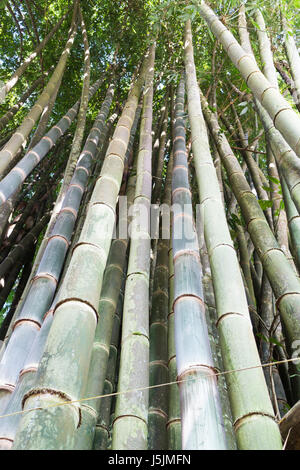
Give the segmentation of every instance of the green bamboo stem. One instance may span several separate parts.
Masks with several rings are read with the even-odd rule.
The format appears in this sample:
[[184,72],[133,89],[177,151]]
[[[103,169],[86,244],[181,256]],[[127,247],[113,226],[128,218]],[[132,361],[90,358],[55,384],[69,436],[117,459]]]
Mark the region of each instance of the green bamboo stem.
[[[92,129],[89,135],[62,204],[61,210],[56,220],[36,273],[14,326],[13,332],[1,361],[3,365],[0,375],[0,390],[9,384],[10,390],[15,386],[18,375],[28,354],[31,342],[41,325],[43,316],[50,307],[62,269],[74,226],[83,193],[86,186],[92,161],[96,154],[97,145],[107,117],[113,96],[113,85],[108,90],[107,95]],[[22,354],[15,358],[18,347],[22,347]]]
[[[60,119],[56,125],[54,125],[40,141],[39,143],[30,150],[0,183],[0,208],[20,186],[31,172],[48,153],[58,140],[65,133],[72,123],[78,111],[80,101],[78,100],[69,110],[64,117]],[[98,89],[103,80],[99,78],[90,89],[90,97],[93,96]]]
[[[161,237],[158,241],[157,248],[157,262],[155,266],[150,321],[150,329],[149,333],[150,345],[150,375],[149,382],[150,386],[167,383],[169,378],[168,369],[168,363],[167,338],[168,336],[167,325],[169,309],[168,280],[169,274],[168,268],[169,262],[169,238],[163,238],[164,234],[161,232]],[[149,395],[148,432],[148,449],[153,450],[168,449],[167,441],[168,401],[168,389],[160,388],[150,390]],[[169,209],[171,205],[172,173],[173,167],[173,158],[169,158],[166,180],[165,181],[163,203]]]
[[300,118],[278,91],[277,89],[272,86],[259,69],[255,61],[251,55],[246,53],[234,37],[222,22],[218,18],[209,6],[206,5],[204,1],[201,1],[199,8],[200,13],[217,39],[221,42],[231,60],[238,69],[255,96],[261,104],[265,107],[273,121],[276,128],[281,132],[283,136],[299,157],[300,155]]
[[[188,110],[193,142],[193,149],[205,237],[210,260],[218,317],[217,327],[219,331],[222,354],[225,370],[233,370],[261,364],[257,350],[248,311],[248,307],[238,262],[228,228],[220,194],[218,183],[210,152],[205,123],[202,114],[201,105],[209,128],[217,146],[220,157],[229,177],[236,199],[241,204],[229,172],[228,151],[224,159],[224,149],[219,143],[221,132],[219,127],[214,129],[211,124],[212,113],[207,111],[208,107],[207,101],[202,97],[201,103],[194,64],[191,28],[189,20],[186,24],[185,51],[188,98]],[[257,368],[248,371],[232,373],[226,377],[238,447],[242,449],[281,449],[280,435],[277,427],[262,370]],[[239,167],[240,177],[244,179],[244,174],[234,156],[234,170]],[[254,199],[259,208],[266,225],[269,229],[255,196],[249,189],[249,193]],[[222,135],[223,142],[226,136]]]
[[[206,313],[206,319],[208,327],[209,336],[214,362],[216,367],[219,371],[224,370],[224,367],[221,353],[220,340],[216,325],[218,317],[217,314],[210,267],[208,254],[204,237],[204,228],[202,223],[198,224],[199,228],[198,234],[201,262],[203,270],[203,281],[204,298]],[[236,443],[236,439],[233,427],[233,420],[229,401],[228,390],[226,384],[225,376],[218,376],[218,386],[222,407],[222,412],[224,423],[226,436],[226,440],[229,450],[235,450],[237,446]]]
[[184,110],[184,76],[180,81],[177,91],[176,106],[175,137],[173,142],[174,160],[172,187],[173,227],[174,291],[175,333],[176,357],[178,372],[178,380],[184,380],[179,385],[181,408],[182,430],[182,446],[184,450],[226,449],[226,443],[217,384],[205,318],[205,308],[203,300],[202,281],[202,276],[197,235],[194,226],[190,191],[189,186],[184,122],[183,118]]
[[[280,210],[281,197],[278,190],[272,192],[273,207],[272,205],[275,232],[280,248],[283,250],[295,272],[297,272],[294,262],[288,247],[288,236],[287,221],[285,212]],[[272,86],[279,90],[272,59],[272,53],[270,47],[270,43],[266,44],[266,41],[263,42],[263,37],[259,35],[260,50],[262,62],[268,65],[267,70],[270,76]],[[242,46],[255,60],[249,37],[245,12],[245,6],[241,5],[239,12],[239,32],[241,39]],[[268,167],[269,175],[276,178],[279,180],[276,164],[273,156],[268,145],[267,146],[267,157],[269,161]],[[257,108],[262,107],[255,97],[254,102]],[[276,211],[279,211],[279,215],[275,217]],[[262,22],[262,18],[260,18],[260,23],[263,28]],[[264,38],[268,36],[264,33]],[[270,183],[274,186],[273,182]]]
[[74,8],[72,21],[70,29],[70,35],[62,53],[58,63],[51,77],[43,91],[34,105],[21,124],[17,129],[1,151],[0,152],[0,173],[2,176],[9,163],[11,162],[30,133],[35,123],[48,103],[63,75],[66,66],[67,60],[70,54],[71,48],[75,39],[77,28],[77,23],[76,19],[78,0],[76,0],[74,4]]
[[[119,321],[119,329],[120,327],[120,318],[115,319],[115,316],[120,292],[124,275],[125,264],[128,245],[128,238],[123,239],[117,238],[112,241],[108,258],[104,274],[102,287],[98,310],[99,320],[96,328],[92,351],[88,378],[86,388],[83,394],[84,397],[93,397],[103,394],[106,376],[109,371],[109,357],[111,350],[112,335],[115,327],[119,331],[115,322]],[[83,405],[85,415],[90,415],[85,426],[84,432],[82,433],[80,427],[77,434],[83,434],[85,438],[75,444],[75,449],[79,443],[83,449],[83,446],[91,450],[93,444],[95,428],[99,414],[102,401],[95,399]],[[128,182],[128,186],[126,196],[129,211],[134,199],[136,182],[136,168],[134,168]],[[120,213],[118,228],[127,222],[127,211]],[[117,352],[117,346],[115,336],[113,339],[113,350]]]
[[[174,268],[172,242],[171,238],[170,242],[168,255],[169,259],[168,297],[169,297],[167,327],[168,336],[167,340],[168,350],[168,363],[169,381],[174,383],[177,379],[176,351],[175,346],[175,330],[174,311],[173,307],[174,301]],[[168,402],[168,416],[167,427],[168,449],[171,450],[182,450],[181,429],[181,423],[180,402],[179,387],[175,384],[170,386],[169,385]],[[173,171],[173,153],[171,153],[169,164]],[[171,221],[171,232],[172,230],[172,219]],[[172,212],[171,214],[171,220],[172,218]]]
[[53,36],[67,17],[73,5],[61,18],[54,27],[43,40],[36,48],[23,62],[18,68],[0,91],[0,94],[4,93],[6,95],[12,88],[14,86],[30,64]]
[[165,108],[164,113],[164,118],[162,124],[159,142],[158,154],[157,155],[156,166],[154,174],[155,176],[154,186],[152,200],[154,204],[159,202],[162,185],[162,172],[164,163],[165,147],[167,138],[168,118],[168,95],[167,95]]
[[[266,271],[273,290],[285,330],[286,338],[290,348],[294,347],[292,343],[300,338],[300,329],[298,307],[299,303],[300,285],[299,281],[289,262],[280,248],[264,217],[263,213],[255,196],[252,192],[236,159],[225,136],[221,131],[216,117],[209,109],[205,98],[201,94],[201,99],[204,116],[216,143],[234,193],[239,204],[254,246]],[[298,390],[297,377],[294,377],[296,395],[298,395]],[[295,370],[299,367],[295,365]]]
[[[149,386],[149,291],[150,257],[150,230],[149,223],[152,183],[152,167],[151,163],[152,151],[152,121],[153,87],[155,52],[155,43],[150,46],[146,79],[140,130],[139,150],[137,164],[137,176],[135,194],[132,214],[130,251],[124,301],[119,379],[118,384],[118,391],[127,390]],[[148,390],[140,392],[135,392],[117,396],[115,415],[113,426],[112,450],[129,449],[147,449]]]
[[79,16],[84,46],[84,76],[79,110],[76,129],[74,135],[71,151],[69,156],[62,186],[61,193],[65,194],[75,169],[77,161],[79,157],[81,149],[86,120],[86,115],[88,107],[89,98],[90,76],[91,69],[90,56],[90,51],[86,28],[80,4],[79,6]]
[[[26,153],[28,153],[40,140],[44,135],[47,128],[50,117],[60,88],[63,76],[61,76],[57,83],[55,88],[51,96],[47,105],[42,112],[38,124],[32,137],[26,149]],[[4,173],[4,177],[12,169],[18,157],[17,158],[17,154],[10,163]]]
[[[115,391],[116,381],[116,376],[118,353],[120,334],[120,330],[122,318],[124,295],[125,278],[123,278],[122,288],[119,294],[118,304],[113,319],[113,327],[107,369],[106,378],[104,383],[103,392],[105,394],[110,394]],[[109,440],[111,437],[110,429],[111,419],[110,421],[111,415],[112,403],[113,397],[106,397],[101,400],[97,425],[95,430],[93,450],[107,450]],[[127,266],[124,269],[124,274],[126,274]]]
[[[236,228],[238,244],[239,248],[240,258],[240,263],[245,279],[249,292],[251,299],[252,306],[256,309],[256,300],[251,274],[248,250],[244,230],[244,228],[237,224]],[[258,324],[257,323],[257,317],[254,321],[254,325]]]
[[[80,424],[80,408],[72,405],[42,410],[51,403],[57,404],[69,399],[77,399],[81,397],[86,385],[97,319],[97,312],[103,276],[114,226],[116,201],[122,178],[125,154],[135,113],[137,107],[148,58],[143,62],[141,73],[133,86],[108,148],[100,176],[96,183],[80,238],[73,251],[68,270],[61,286],[59,301],[56,305],[54,319],[38,372],[34,390],[24,397],[24,408],[31,407],[39,403],[40,409],[23,416],[15,440],[14,448],[65,449],[73,446],[75,430]],[[69,429],[61,436],[57,433],[58,429]]]
[[[22,403],[24,395],[33,387],[36,378],[36,374],[38,367],[50,329],[53,319],[53,315],[54,305],[52,305],[50,310],[45,315],[42,326],[32,343],[30,351],[27,357],[23,368],[20,372],[16,386],[4,411],[3,414],[11,414],[22,410]],[[17,415],[9,416],[0,420],[0,450],[6,450],[12,447],[16,432],[21,418],[21,414]]]

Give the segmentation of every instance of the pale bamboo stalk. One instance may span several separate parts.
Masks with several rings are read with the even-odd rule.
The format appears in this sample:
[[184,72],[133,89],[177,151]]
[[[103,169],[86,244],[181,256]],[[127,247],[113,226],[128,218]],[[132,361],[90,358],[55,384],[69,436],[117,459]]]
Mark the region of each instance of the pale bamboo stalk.
[[200,13],[217,39],[222,43],[228,55],[234,64],[238,69],[255,96],[266,109],[273,121],[276,128],[281,132],[283,136],[299,157],[300,155],[300,117],[291,107],[274,86],[272,86],[259,69],[254,58],[249,53],[245,53],[245,51],[226,27],[218,18],[210,7],[202,0],[199,6]]
[[[28,393],[33,386],[36,378],[36,373],[45,345],[53,319],[53,314],[55,303],[55,299],[53,304],[44,317],[42,326],[35,338],[32,344],[31,349],[27,357],[23,368],[20,372],[17,384],[4,411],[4,414],[9,414],[21,411],[22,409],[22,401],[25,394]],[[13,443],[18,426],[22,415],[18,414],[19,415],[10,416],[0,419],[0,450],[5,450],[10,449]]]
[[[117,238],[112,241],[104,275],[98,310],[99,320],[96,328],[92,351],[88,378],[86,388],[83,394],[84,397],[93,397],[103,394],[105,381],[108,369],[108,364],[113,331],[115,324],[115,317],[119,296],[123,281],[127,250],[129,241],[128,238]],[[101,406],[102,400],[94,399],[83,405],[82,411],[86,415],[90,415],[85,424],[83,432],[79,427],[78,435],[83,435],[79,442],[75,442],[75,449],[78,445],[84,446],[89,449],[92,448],[95,429]],[[136,182],[136,167],[134,166],[132,174],[129,178],[126,196],[129,211],[134,199]],[[139,110],[137,110],[134,122],[131,131],[130,141],[127,149],[126,156],[130,156],[128,150],[132,143],[136,129],[136,123],[139,119]],[[119,219],[117,231],[127,223],[127,211],[123,207],[119,215]],[[115,340],[113,341],[114,351],[117,352]],[[120,317],[119,319],[119,329],[120,327]]]
[[[155,59],[155,42],[150,46],[141,120],[139,150],[137,164],[137,176],[131,227],[131,239],[127,277],[126,281],[123,314],[120,367],[118,386],[119,391],[149,386],[149,285],[150,263],[150,230],[149,223],[152,183],[152,118],[154,63]],[[146,390],[141,392],[135,392],[117,396],[115,415],[113,426],[112,450],[147,449],[148,394],[150,393]]]
[[282,15],[282,24],[285,35],[284,36],[284,43],[288,60],[290,66],[291,74],[292,75],[294,88],[296,92],[296,103],[299,103],[300,99],[300,59],[297,46],[294,37],[293,32],[288,24],[286,18]]
[[[67,273],[61,286],[59,301],[56,306],[54,319],[38,372],[34,392],[24,397],[24,408],[38,405],[41,409],[24,415],[20,423],[13,448],[19,449],[24,448],[55,449],[65,449],[73,446],[75,430],[80,424],[80,408],[76,405],[54,407],[50,410],[42,409],[52,403],[60,403],[66,400],[80,398],[85,389],[97,319],[97,311],[103,276],[114,226],[116,201],[120,186],[124,167],[124,159],[144,77],[147,61],[146,57],[140,74],[133,86],[108,148],[100,176],[95,186],[79,241],[74,248]],[[58,429],[69,429],[60,436]],[[43,419],[47,414],[47,420]]]
[[[204,222],[204,231],[212,272],[218,317],[217,326],[220,332],[220,341],[225,370],[234,370],[260,364],[260,361],[254,338],[245,294],[239,266],[227,224],[217,179],[209,149],[209,144],[202,112],[193,56],[192,35],[189,20],[186,24],[185,49],[185,58],[187,78],[188,100],[188,109],[193,141],[193,149],[202,215]],[[229,374],[226,378],[231,405],[238,447],[246,449],[281,449],[281,443],[279,431],[274,419],[273,409],[269,397],[262,370],[258,368],[247,371]],[[206,121],[216,143],[223,164],[229,176],[227,162],[228,156],[224,157],[224,152],[212,128],[210,120]],[[203,96],[202,103],[204,115],[209,106]],[[240,166],[234,156],[235,168]],[[222,131],[218,128],[218,139]],[[251,194],[256,202],[256,198],[249,188]],[[244,178],[242,169],[239,170]],[[235,191],[236,199],[240,202]]]
[[76,0],[74,6],[73,16],[70,31],[70,36],[65,46],[58,63],[49,81],[36,102],[21,124],[17,129],[1,151],[0,152],[0,174],[2,175],[18,151],[29,135],[35,123],[48,103],[56,88],[57,84],[63,75],[70,52],[72,46],[76,35],[77,27],[76,15],[77,11],[78,0]]
[[[52,94],[47,105],[44,109],[42,113],[38,124],[36,129],[26,150],[27,153],[39,142],[45,133],[51,114],[56,101],[57,95],[59,91],[63,77],[61,76],[59,80],[56,85],[55,89]],[[16,157],[10,162],[10,166],[8,169],[12,166]]]
[[260,55],[262,60],[263,68],[263,72],[265,76],[272,85],[278,89],[278,85],[276,69],[273,62],[273,56],[271,48],[271,43],[266,30],[266,27],[263,16],[260,10],[258,8],[255,12],[255,18],[256,22],[259,27],[257,31],[259,42]]
[[174,291],[175,335],[176,357],[178,372],[178,380],[183,381],[179,384],[181,408],[182,430],[182,446],[184,450],[227,449],[216,377],[211,352],[205,316],[202,285],[202,271],[200,262],[198,240],[194,225],[190,190],[189,185],[184,122],[183,118],[184,110],[184,76],[180,81],[177,91],[176,106],[175,137],[173,142],[174,160],[172,187],[173,226]]
[[[78,111],[80,101],[78,100],[68,111],[65,116],[59,120],[57,124],[52,127],[33,149],[31,149],[7,175],[0,183],[0,208],[20,186],[31,172],[49,152],[49,151],[55,144],[61,136],[63,136],[72,123]],[[90,89],[90,97],[96,92],[103,80],[99,79]]]

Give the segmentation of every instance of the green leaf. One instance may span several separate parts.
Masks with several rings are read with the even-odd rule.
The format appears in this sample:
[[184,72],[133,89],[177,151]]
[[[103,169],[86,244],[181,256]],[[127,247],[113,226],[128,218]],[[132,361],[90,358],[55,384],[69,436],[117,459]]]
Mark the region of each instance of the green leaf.
[[263,211],[264,211],[269,208],[273,206],[273,201],[265,200],[258,200],[260,206]]

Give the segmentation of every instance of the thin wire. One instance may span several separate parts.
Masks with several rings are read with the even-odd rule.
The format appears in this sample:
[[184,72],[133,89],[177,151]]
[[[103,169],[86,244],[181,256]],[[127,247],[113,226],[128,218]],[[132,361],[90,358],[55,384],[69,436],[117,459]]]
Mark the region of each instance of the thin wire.
[[[91,400],[99,399],[122,395],[139,391],[144,391],[148,390],[187,382],[201,380],[196,378],[192,378],[194,379],[178,380],[166,383],[160,384],[123,391],[115,392],[108,394],[99,395],[92,397],[82,398],[80,399],[67,401],[50,405],[46,407],[37,407],[2,415],[0,415],[0,419],[26,413],[31,411],[40,410],[46,410],[55,407],[73,404]],[[294,361],[300,361],[300,358],[290,358],[284,360],[272,362],[250,367],[214,373],[214,376],[219,376],[239,372],[260,368],[267,367],[290,362]]]

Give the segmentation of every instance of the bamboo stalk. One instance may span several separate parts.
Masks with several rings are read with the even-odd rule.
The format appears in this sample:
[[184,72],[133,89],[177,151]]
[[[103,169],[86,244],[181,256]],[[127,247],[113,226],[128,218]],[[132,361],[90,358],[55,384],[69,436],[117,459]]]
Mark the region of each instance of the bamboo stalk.
[[178,380],[184,380],[179,386],[180,393],[182,428],[182,449],[202,450],[207,449],[226,449],[226,444],[216,377],[209,342],[203,298],[202,283],[202,273],[199,255],[198,241],[193,221],[191,198],[188,179],[188,170],[185,137],[185,129],[183,117],[184,111],[184,76],[180,81],[177,92],[176,107],[175,136],[173,143],[174,161],[172,186],[173,228],[174,288],[175,292],[174,299],[176,357],[178,372]]
[[[282,321],[285,328],[286,338],[290,348],[293,348],[294,341],[297,341],[300,337],[300,328],[298,308],[299,303],[300,285],[299,280],[277,242],[266,221],[262,211],[256,198],[252,192],[246,180],[238,162],[231,149],[225,136],[221,131],[215,116],[209,109],[206,101],[201,94],[201,99],[204,116],[216,143],[234,193],[239,204],[249,232],[250,236],[270,281],[276,299],[276,303],[281,315]],[[298,396],[298,384],[297,377],[294,377],[295,395]],[[295,365],[295,371],[299,367]]]
[[[139,150],[137,164],[137,176],[131,227],[131,241],[127,277],[126,281],[123,314],[120,366],[118,386],[118,391],[149,386],[149,280],[150,258],[150,231],[149,222],[152,184],[151,173],[152,141],[152,120],[153,86],[155,51],[155,43],[150,46],[141,120]],[[117,396],[115,415],[113,426],[112,449],[147,449],[148,390]]]
[[[15,385],[16,380],[28,353],[32,338],[40,327],[43,316],[50,306],[53,298],[72,234],[78,210],[87,182],[92,161],[96,153],[97,146],[111,103],[113,95],[113,86],[110,86],[105,100],[89,135],[62,204],[61,210],[53,228],[45,250],[23,306],[14,325],[14,330],[1,361],[3,365],[0,375],[1,387],[5,390],[7,382],[11,390]],[[24,352],[16,358],[15,354],[16,343]]]
[[74,135],[71,152],[69,157],[61,190],[64,195],[70,182],[75,169],[78,158],[80,154],[86,120],[86,116],[89,98],[90,76],[91,69],[90,58],[90,51],[86,28],[80,4],[79,7],[79,16],[84,46],[84,75],[80,105],[76,129]]
[[[149,333],[150,345],[150,375],[149,382],[150,386],[167,383],[169,379],[167,342],[168,334],[167,324],[169,305],[168,281],[169,275],[169,239],[164,237],[162,230],[157,246],[157,262],[155,266],[150,321],[150,329]],[[168,388],[150,389],[149,396],[148,431],[148,448],[153,450],[164,449],[168,449],[167,440],[168,402],[169,392]],[[167,174],[164,189],[163,205],[169,209],[171,205],[173,160],[171,157],[168,163]],[[162,219],[167,215],[162,213]]]
[[252,56],[246,53],[234,37],[222,22],[218,18],[210,7],[202,0],[199,6],[200,13],[217,39],[222,43],[228,55],[234,64],[238,69],[255,96],[266,109],[273,121],[276,128],[281,132],[283,136],[298,156],[300,156],[300,118],[278,91],[277,89],[273,87],[259,69],[255,61]]
[[[211,265],[218,317],[217,327],[220,333],[220,341],[225,370],[233,370],[261,364],[257,350],[249,316],[248,308],[239,266],[227,224],[217,179],[210,153],[205,123],[202,114],[199,91],[193,57],[192,34],[189,20],[186,24],[185,49],[185,58],[187,78],[188,100],[188,108],[193,140],[193,149],[205,237]],[[233,374],[226,376],[238,447],[245,449],[281,449],[281,443],[279,431],[274,419],[273,410],[269,397],[262,370],[258,369]],[[215,140],[220,157],[229,177],[236,199],[242,205],[230,176],[236,172],[229,172],[228,150],[224,159],[224,148],[219,144],[221,139],[221,128],[213,129],[211,121],[213,115],[210,111],[208,120],[208,103],[201,94],[202,109],[209,128]],[[234,171],[238,168],[243,179],[245,175],[234,157]],[[249,187],[249,193],[257,201]],[[267,228],[269,227],[262,213]],[[226,136],[222,135],[223,142]]]
[[293,82],[294,88],[296,92],[296,103],[299,103],[300,99],[300,59],[296,43],[294,38],[293,33],[287,22],[285,17],[282,15],[282,24],[285,35],[284,36],[284,43],[288,60],[290,66],[291,74],[293,78]]
[[[111,352],[113,356],[111,359],[114,363],[118,345],[115,335],[119,335],[120,323],[121,319],[115,317],[119,296],[123,281],[127,250],[128,246],[128,238],[117,238],[112,241],[104,275],[98,309],[99,319],[95,333],[87,383],[86,388],[83,394],[84,397],[91,397],[102,395],[104,391],[105,379],[108,373],[110,374],[108,362]],[[91,449],[93,442],[96,423],[98,418],[102,401],[95,399],[83,406],[85,415],[90,414],[83,432],[79,429],[78,433],[86,436],[74,445],[76,449],[78,444],[87,448]],[[133,168],[132,174],[129,179],[126,195],[129,210],[133,203],[136,183],[136,168]],[[137,109],[135,119],[131,131],[131,135],[126,154],[129,156],[130,147],[136,131],[136,125],[139,118],[139,109]],[[118,230],[125,223],[127,223],[127,210],[119,214]],[[113,346],[110,345],[113,340]]]
[[[97,319],[97,311],[103,276],[115,220],[115,207],[123,172],[125,154],[144,76],[147,60],[146,58],[139,77],[131,90],[106,154],[100,177],[96,183],[79,241],[74,248],[72,257],[61,288],[59,301],[56,306],[54,319],[40,365],[34,391],[24,396],[24,408],[37,405],[42,409],[24,415],[17,432],[14,448],[66,449],[74,444],[74,432],[80,422],[80,408],[72,404],[47,410],[42,408],[51,404],[81,397],[86,383]],[[57,435],[58,428],[68,430],[63,436]],[[42,427],[37,423],[43,423]]]
[[0,174],[2,175],[30,133],[35,123],[48,103],[56,87],[63,75],[70,52],[72,46],[76,35],[77,27],[76,15],[77,13],[78,0],[75,0],[72,21],[70,29],[70,35],[56,67],[48,83],[34,105],[21,124],[17,129],[1,151],[0,152]]
[[[60,120],[47,133],[20,161],[0,183],[0,208],[20,186],[31,172],[47,154],[50,150],[71,125],[78,111],[80,101],[78,100]],[[90,98],[96,92],[103,80],[99,79],[90,89]]]

